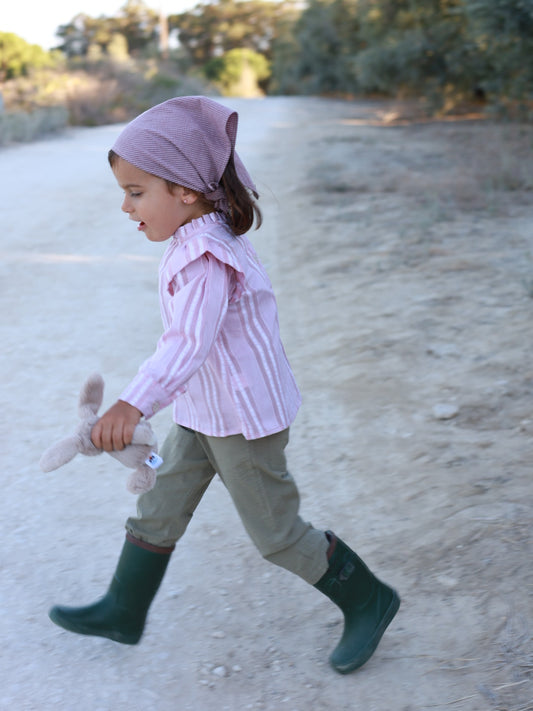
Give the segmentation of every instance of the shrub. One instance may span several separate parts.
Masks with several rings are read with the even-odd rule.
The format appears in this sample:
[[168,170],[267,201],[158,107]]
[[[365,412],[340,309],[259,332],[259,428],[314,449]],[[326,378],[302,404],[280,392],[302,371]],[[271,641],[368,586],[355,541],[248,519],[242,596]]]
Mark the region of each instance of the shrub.
[[46,134],[64,129],[68,123],[68,111],[63,107],[51,107],[38,109],[30,113],[20,112],[0,114],[0,145],[3,145],[15,142],[27,142]]
[[229,50],[223,56],[212,59],[204,67],[205,76],[219,87],[224,95],[243,96],[247,97],[260,96],[262,92],[258,83],[267,79],[270,75],[270,66],[265,56],[247,48]]
[[96,61],[80,61],[73,64],[72,70],[41,70],[5,83],[2,89],[7,111],[33,113],[37,109],[48,107],[62,107],[62,111],[67,113],[69,124],[91,126],[126,121],[155,104],[177,95],[205,93],[205,82],[183,76],[170,66],[164,67],[152,61],[136,62],[116,62],[107,58]]

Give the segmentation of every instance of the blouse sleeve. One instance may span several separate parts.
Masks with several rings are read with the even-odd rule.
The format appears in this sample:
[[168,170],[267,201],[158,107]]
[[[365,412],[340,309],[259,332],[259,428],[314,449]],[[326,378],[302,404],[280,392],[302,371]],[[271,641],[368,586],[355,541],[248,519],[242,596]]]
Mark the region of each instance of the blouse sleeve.
[[148,418],[171,403],[179,393],[185,392],[187,382],[205,361],[218,334],[227,311],[231,287],[233,269],[217,259],[212,254],[207,253],[190,263],[179,273],[170,305],[170,317],[169,322],[157,344],[156,352],[142,364],[137,375],[119,397],[137,408]]

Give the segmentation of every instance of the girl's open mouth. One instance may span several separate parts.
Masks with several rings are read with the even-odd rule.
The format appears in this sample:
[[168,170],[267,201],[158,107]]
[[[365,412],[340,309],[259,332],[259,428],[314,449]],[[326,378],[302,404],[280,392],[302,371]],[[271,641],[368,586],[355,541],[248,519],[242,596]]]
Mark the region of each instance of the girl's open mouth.
[[143,231],[146,225],[145,224],[142,220],[141,223],[140,221],[137,228],[139,231]]

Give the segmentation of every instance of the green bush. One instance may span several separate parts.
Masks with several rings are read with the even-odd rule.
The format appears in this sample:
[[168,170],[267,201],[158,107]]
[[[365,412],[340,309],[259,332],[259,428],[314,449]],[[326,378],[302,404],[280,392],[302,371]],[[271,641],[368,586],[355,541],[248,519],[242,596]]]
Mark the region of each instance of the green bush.
[[493,100],[494,105],[513,107],[521,107],[530,115],[533,98],[533,64],[531,60],[533,53],[533,2],[529,0],[465,0],[466,12],[480,53],[483,57],[486,65],[486,71],[481,83],[484,90]]
[[206,63],[204,69],[205,77],[219,87],[223,95],[245,96],[251,97],[263,94],[258,83],[270,77],[270,64],[264,56],[250,49],[243,48],[230,50],[220,57],[215,58]]
[[445,112],[481,99],[491,106],[503,106],[517,113],[518,106],[531,115],[533,100],[533,0],[309,0],[290,28],[285,25],[274,43],[272,88],[278,93],[363,94],[379,93],[383,95],[424,97],[431,110]]
[[354,68],[354,56],[362,47],[360,38],[358,8],[357,0],[310,0],[305,10],[296,20],[292,27],[282,26],[274,45],[272,88],[275,93],[305,94],[353,94],[358,91]]

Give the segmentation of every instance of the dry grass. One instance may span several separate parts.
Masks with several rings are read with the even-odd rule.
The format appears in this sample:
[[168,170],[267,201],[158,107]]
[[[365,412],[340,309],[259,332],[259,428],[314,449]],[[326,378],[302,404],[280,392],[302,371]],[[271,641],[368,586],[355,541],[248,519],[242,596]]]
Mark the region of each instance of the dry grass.
[[[388,193],[402,195],[412,199],[418,206],[429,208],[436,220],[448,219],[459,211],[487,211],[491,214],[503,214],[512,204],[529,202],[533,188],[533,126],[513,123],[495,123],[484,121],[458,121],[454,123],[414,123],[398,126],[372,124],[372,137],[361,138],[361,132],[356,130],[339,140],[324,139],[324,153],[327,157],[323,165],[320,182],[327,191],[346,195],[347,201],[362,193]],[[370,168],[363,174],[349,173],[335,161],[335,150],[342,153],[348,150],[367,155]],[[405,144],[411,147],[407,153],[397,140],[397,132],[401,132],[406,138]]]
[[62,130],[68,123],[68,111],[62,107],[50,107],[48,108],[42,108],[29,112],[18,112],[7,114],[0,114],[0,145],[18,142],[26,142],[31,141],[45,134]]
[[390,165],[388,171],[380,176],[380,183],[368,187],[385,192],[395,192],[415,198],[422,203],[443,208],[443,214],[449,214],[449,210],[474,211],[489,211],[493,214],[504,212],[511,204],[522,203],[529,199],[533,188],[533,125],[470,123],[452,127],[444,126],[437,133],[434,126],[401,128],[409,132],[420,130],[420,153],[406,160],[405,156],[397,155]]
[[[127,121],[153,105],[177,95],[206,93],[206,86],[198,80],[182,75],[172,66],[163,66],[151,60],[115,64],[106,61],[64,70],[43,70],[32,75],[7,82],[1,86],[6,111],[0,124],[0,143],[29,139],[49,129],[42,116],[47,115],[57,117],[61,114],[63,118],[62,124],[92,126]],[[39,116],[42,128],[35,132],[28,128],[37,122]],[[52,128],[62,127],[58,124]]]
[[533,674],[533,651],[531,645],[532,639],[527,620],[517,616],[511,616],[507,621],[500,640],[500,651],[499,658],[491,674],[492,678],[499,680],[479,686],[479,690],[489,703],[490,707],[502,711],[533,711],[533,701],[530,697]]
[[424,180],[429,182],[433,191],[439,194],[443,202],[450,203],[462,210],[503,210],[510,204],[528,199],[533,188],[533,126],[506,123],[502,124],[470,124],[456,127],[444,132],[441,144],[445,160],[441,169],[424,175]]

